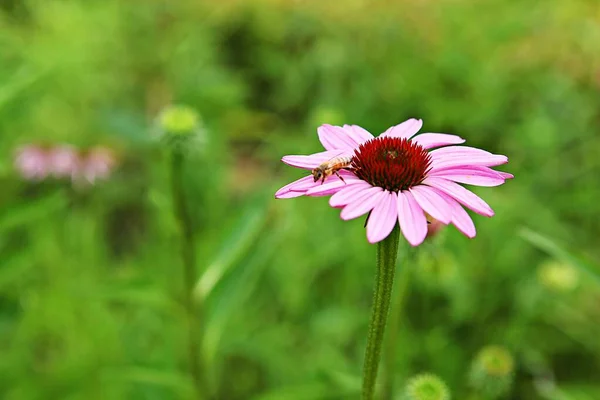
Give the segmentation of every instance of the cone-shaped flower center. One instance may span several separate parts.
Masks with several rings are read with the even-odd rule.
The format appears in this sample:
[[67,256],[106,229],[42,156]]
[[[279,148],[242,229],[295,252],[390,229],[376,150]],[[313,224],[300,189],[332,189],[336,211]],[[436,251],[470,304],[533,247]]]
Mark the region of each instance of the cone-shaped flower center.
[[390,191],[398,192],[419,184],[423,181],[431,163],[431,158],[428,152],[421,146],[406,139],[386,137],[377,137],[360,145],[356,150],[352,162],[353,171],[358,177],[374,186],[380,187]]

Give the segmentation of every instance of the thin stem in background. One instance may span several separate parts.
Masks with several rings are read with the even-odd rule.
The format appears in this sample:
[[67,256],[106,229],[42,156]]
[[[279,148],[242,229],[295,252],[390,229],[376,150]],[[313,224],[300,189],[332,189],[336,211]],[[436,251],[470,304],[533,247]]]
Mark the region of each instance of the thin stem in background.
[[397,281],[397,291],[394,296],[391,308],[391,313],[389,327],[385,341],[385,351],[383,375],[383,391],[382,400],[393,400],[394,382],[395,358],[397,347],[400,326],[404,315],[404,307],[408,292],[411,273],[411,257],[413,253],[413,249],[407,249],[402,257],[400,269]]
[[389,311],[393,286],[400,231],[397,225],[387,238],[377,244],[377,266],[371,318],[368,335],[363,374],[363,379],[362,400],[372,400],[374,395],[378,368],[381,357],[381,351],[387,318]]
[[198,398],[205,398],[208,386],[205,381],[206,374],[203,373],[200,357],[200,345],[202,338],[202,332],[198,327],[201,319],[200,304],[197,309],[193,295],[193,290],[196,279],[196,264],[194,244],[194,232],[185,197],[183,182],[183,166],[184,158],[181,149],[175,148],[172,153],[171,164],[171,180],[174,209],[181,233],[181,254],[183,266],[183,275],[184,285],[183,304],[186,312],[188,336],[187,341],[190,372]]

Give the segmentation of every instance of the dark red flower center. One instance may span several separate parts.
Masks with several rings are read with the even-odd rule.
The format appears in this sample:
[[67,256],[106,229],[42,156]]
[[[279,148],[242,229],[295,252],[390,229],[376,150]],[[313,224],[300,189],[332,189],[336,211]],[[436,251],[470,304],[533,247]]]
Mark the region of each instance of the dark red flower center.
[[374,186],[380,187],[390,191],[398,192],[420,184],[425,177],[431,163],[431,158],[428,152],[421,146],[406,139],[383,137],[377,137],[360,145],[356,150],[352,162],[353,171],[358,177]]

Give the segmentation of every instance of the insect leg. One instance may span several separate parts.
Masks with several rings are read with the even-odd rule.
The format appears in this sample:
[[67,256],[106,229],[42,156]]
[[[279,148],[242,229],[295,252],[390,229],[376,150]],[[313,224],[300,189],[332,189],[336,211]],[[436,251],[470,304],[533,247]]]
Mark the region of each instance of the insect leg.
[[340,179],[346,184],[345,180],[343,178],[338,172],[339,171],[336,171],[334,172],[339,179]]

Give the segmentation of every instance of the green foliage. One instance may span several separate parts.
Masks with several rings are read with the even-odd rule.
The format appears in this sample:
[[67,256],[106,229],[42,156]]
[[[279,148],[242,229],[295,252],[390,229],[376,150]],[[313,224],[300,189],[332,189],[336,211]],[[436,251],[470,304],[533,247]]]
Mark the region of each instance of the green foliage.
[[[3,399],[176,399],[192,397],[193,384],[186,372],[185,316],[181,306],[182,273],[177,226],[172,211],[164,146],[156,138],[156,120],[166,105],[179,103],[199,112],[206,137],[202,151],[186,153],[185,184],[197,237],[198,280],[195,295],[206,304],[202,353],[215,399],[356,399],[358,395],[374,273],[375,248],[367,244],[362,221],[342,222],[324,198],[273,199],[275,190],[303,174],[279,162],[282,155],[321,151],[315,130],[319,123],[355,123],[377,133],[410,117],[424,118],[424,131],[460,134],[471,145],[510,156],[505,168],[517,177],[502,187],[476,189],[497,212],[492,220],[473,215],[479,234],[470,241],[449,226],[418,251],[414,261],[414,284],[410,288],[392,365],[398,389],[418,371],[432,371],[445,381],[455,399],[480,399],[487,395],[469,383],[469,372],[481,348],[494,343],[508,349],[515,362],[506,399],[599,399],[600,337],[600,271],[599,140],[600,103],[597,40],[600,30],[595,2],[532,1],[343,1],[227,1],[13,0],[0,3],[0,267],[0,395]],[[120,164],[109,180],[82,187],[57,179],[29,183],[18,176],[12,164],[16,147],[29,143],[46,145],[68,143],[83,149],[100,144],[115,150]]]

